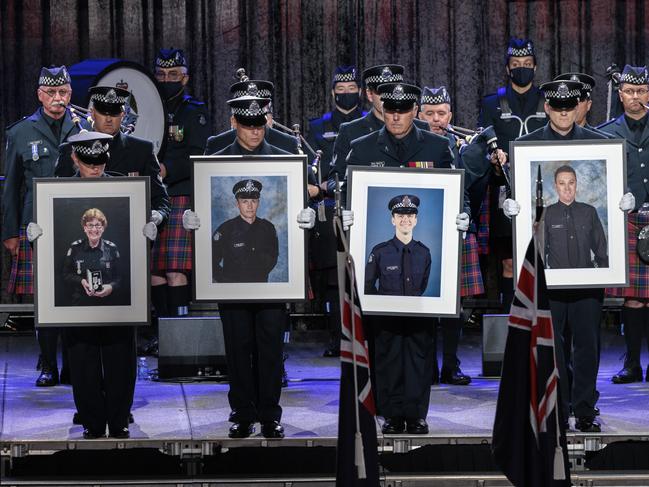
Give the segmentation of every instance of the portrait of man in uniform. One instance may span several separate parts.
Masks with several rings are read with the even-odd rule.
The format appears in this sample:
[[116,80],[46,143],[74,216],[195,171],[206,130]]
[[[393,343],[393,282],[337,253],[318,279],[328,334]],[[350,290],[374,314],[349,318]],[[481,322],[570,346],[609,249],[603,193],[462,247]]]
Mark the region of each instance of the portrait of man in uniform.
[[[365,273],[365,294],[373,295],[424,296],[439,296],[440,291],[441,247],[441,230],[438,226],[441,222],[443,190],[415,188],[390,188],[370,187],[368,193],[368,221],[373,223],[367,226]],[[386,208],[389,212],[389,219],[385,214]]]
[[56,264],[57,271],[55,279],[55,306],[122,306],[131,304],[130,281],[129,233],[128,225],[122,226],[117,222],[128,221],[128,198],[56,198],[54,202],[55,236],[55,255],[63,256]]
[[[282,194],[278,185],[282,185],[281,177],[273,177],[261,178],[245,178],[227,177],[215,178],[212,187],[212,195],[217,204],[213,214],[212,251],[212,283],[246,283],[287,282],[288,276],[286,221],[286,208],[273,195]],[[231,192],[225,189],[229,184]],[[226,220],[223,216],[232,216]],[[232,180],[236,181],[232,186]]]
[[545,210],[543,239],[544,245],[544,264],[546,269],[591,268],[607,268],[609,264],[608,252],[606,196],[601,190],[606,187],[606,168],[603,161],[553,161],[543,165],[542,170],[550,181],[544,181],[544,200],[553,204],[547,205]]

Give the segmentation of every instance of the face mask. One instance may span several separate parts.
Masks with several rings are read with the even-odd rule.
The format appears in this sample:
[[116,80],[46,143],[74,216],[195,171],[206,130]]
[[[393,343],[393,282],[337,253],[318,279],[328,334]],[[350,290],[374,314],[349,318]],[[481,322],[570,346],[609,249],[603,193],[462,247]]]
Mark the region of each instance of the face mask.
[[360,98],[359,93],[339,93],[335,95],[335,102],[337,106],[344,110],[350,110],[357,106]]
[[519,68],[510,69],[510,77],[513,83],[517,85],[522,87],[526,86],[531,83],[534,78],[535,72],[533,68],[521,67],[517,67]]
[[182,81],[176,82],[165,82],[159,83],[165,100],[168,100],[179,94],[183,88]]

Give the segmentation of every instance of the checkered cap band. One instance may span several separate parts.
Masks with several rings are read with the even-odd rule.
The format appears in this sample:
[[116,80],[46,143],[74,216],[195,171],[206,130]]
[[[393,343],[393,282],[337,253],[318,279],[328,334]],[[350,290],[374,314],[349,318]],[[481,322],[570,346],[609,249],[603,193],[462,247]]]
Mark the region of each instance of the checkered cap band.
[[83,156],[98,156],[108,152],[109,148],[109,143],[103,143],[99,140],[97,140],[90,146],[72,143],[72,147],[75,152]]
[[581,90],[577,89],[569,89],[566,84],[562,84],[555,90],[544,90],[546,100],[547,99],[562,99],[579,98],[581,95]]
[[108,104],[118,104],[122,105],[126,103],[129,97],[124,96],[120,96],[113,90],[109,90],[106,94],[100,93],[96,93],[92,94],[90,99],[94,102],[98,102]]
[[267,111],[266,107],[262,107],[254,100],[249,106],[244,108],[240,107],[232,107],[230,112],[234,115],[242,116],[247,117],[257,117],[262,115],[266,115]]
[[593,87],[591,84],[581,79],[576,75],[571,75],[570,80],[574,81],[581,82],[583,86],[582,90],[588,91],[592,91]]
[[402,85],[396,85],[391,92],[387,93],[381,93],[380,97],[382,100],[401,101],[413,101],[417,102],[418,98],[418,94],[407,92]]
[[627,72],[622,74],[620,78],[620,83],[626,83],[636,85],[644,85],[649,84],[649,77],[645,69],[643,73],[639,74],[632,72]]
[[[156,56],[155,64],[157,67],[166,68],[179,67],[177,66],[186,67],[187,65],[186,60],[183,53],[179,50],[175,50],[174,54],[170,57],[160,57],[160,55]],[[161,52],[163,56],[166,56],[170,54],[169,51],[163,50]]]
[[348,73],[338,73],[333,76],[333,81],[334,83],[341,82],[355,82],[357,81],[356,74],[355,72],[352,72]]
[[260,193],[260,190],[253,180],[247,180],[246,184],[236,189],[234,192],[235,195],[242,193]]
[[427,104],[431,105],[435,105],[447,103],[450,104],[451,102],[450,98],[446,92],[442,93],[437,93],[436,95],[432,96],[427,95],[423,95],[420,102],[421,105]]
[[389,75],[384,76],[384,74],[378,75],[370,76],[365,79],[366,84],[379,84],[395,82],[402,82],[403,78],[402,74],[394,73],[390,72]]
[[71,79],[66,69],[63,68],[55,75],[48,71],[42,71],[39,80],[39,86],[48,86],[55,87],[60,86],[71,83]]
[[245,96],[251,96],[263,98],[272,98],[272,91],[265,89],[256,89],[256,91],[248,89],[245,90],[233,91],[233,98],[237,98]]
[[526,46],[522,47],[516,47],[510,46],[507,51],[508,56],[519,57],[534,56],[534,53],[531,44],[527,44]]
[[418,208],[408,197],[404,197],[402,201],[392,206],[391,210],[402,208]]

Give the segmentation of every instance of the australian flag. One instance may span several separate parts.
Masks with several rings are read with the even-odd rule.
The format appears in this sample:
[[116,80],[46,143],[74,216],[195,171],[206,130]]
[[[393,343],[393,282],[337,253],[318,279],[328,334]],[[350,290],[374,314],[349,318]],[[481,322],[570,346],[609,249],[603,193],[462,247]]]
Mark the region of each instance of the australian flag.
[[533,238],[528,247],[518,282],[510,314],[507,339],[493,433],[493,452],[496,463],[515,487],[571,486],[568,464],[564,425],[558,408],[558,371],[555,357],[554,336],[543,265]]
[[335,225],[338,242],[338,276],[341,302],[342,328],[340,353],[341,359],[341,373],[339,407],[339,420],[337,450],[337,466],[336,485],[342,487],[379,487],[376,424],[376,411],[371,384],[368,347],[364,337],[362,314],[358,297],[353,261],[348,250],[340,221],[336,216]]

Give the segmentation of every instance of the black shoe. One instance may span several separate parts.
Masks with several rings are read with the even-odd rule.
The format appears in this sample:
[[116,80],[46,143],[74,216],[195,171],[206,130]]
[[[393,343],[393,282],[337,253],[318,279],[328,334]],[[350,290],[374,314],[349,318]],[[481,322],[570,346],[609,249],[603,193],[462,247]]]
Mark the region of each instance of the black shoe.
[[430,431],[427,422],[423,419],[406,419],[406,425],[407,425],[406,429],[409,434],[426,434]]
[[124,439],[126,439],[130,437],[130,433],[128,427],[118,428],[114,429],[109,427],[109,432],[108,436],[111,438]]
[[593,409],[594,415],[596,416],[600,416],[600,410],[599,408],[595,406]]
[[88,440],[93,439],[104,438],[105,436],[105,432],[101,432],[92,430],[87,428],[85,428],[83,432],[83,438]]
[[625,367],[620,370],[617,374],[612,377],[612,382],[615,384],[621,384],[637,382],[642,382],[642,368],[638,366],[630,367]]
[[463,326],[464,328],[471,329],[480,330],[482,323],[482,315],[474,310],[464,323]]
[[38,387],[50,387],[55,386],[59,384],[59,376],[58,371],[43,367],[42,371],[36,381],[35,385]]
[[340,355],[340,350],[337,346],[331,345],[325,349],[323,353],[323,357],[331,358],[332,357],[339,357]]
[[581,418],[577,418],[575,424],[576,429],[582,432],[601,432],[601,427],[600,423],[596,421],[593,417],[585,417]]
[[254,433],[255,431],[254,425],[252,423],[242,422],[234,422],[232,426],[230,427],[228,436],[231,438],[244,438],[248,437]]
[[441,377],[441,383],[455,385],[468,385],[472,382],[470,376],[464,374],[461,370],[459,366],[452,370],[442,368]]
[[263,422],[261,425],[261,431],[262,435],[266,438],[272,438],[279,439],[284,438],[284,429],[282,425],[277,421],[273,421],[269,422]]
[[382,426],[382,434],[400,434],[404,433],[405,429],[405,420],[401,417],[392,417],[390,418],[385,418],[385,421]]

